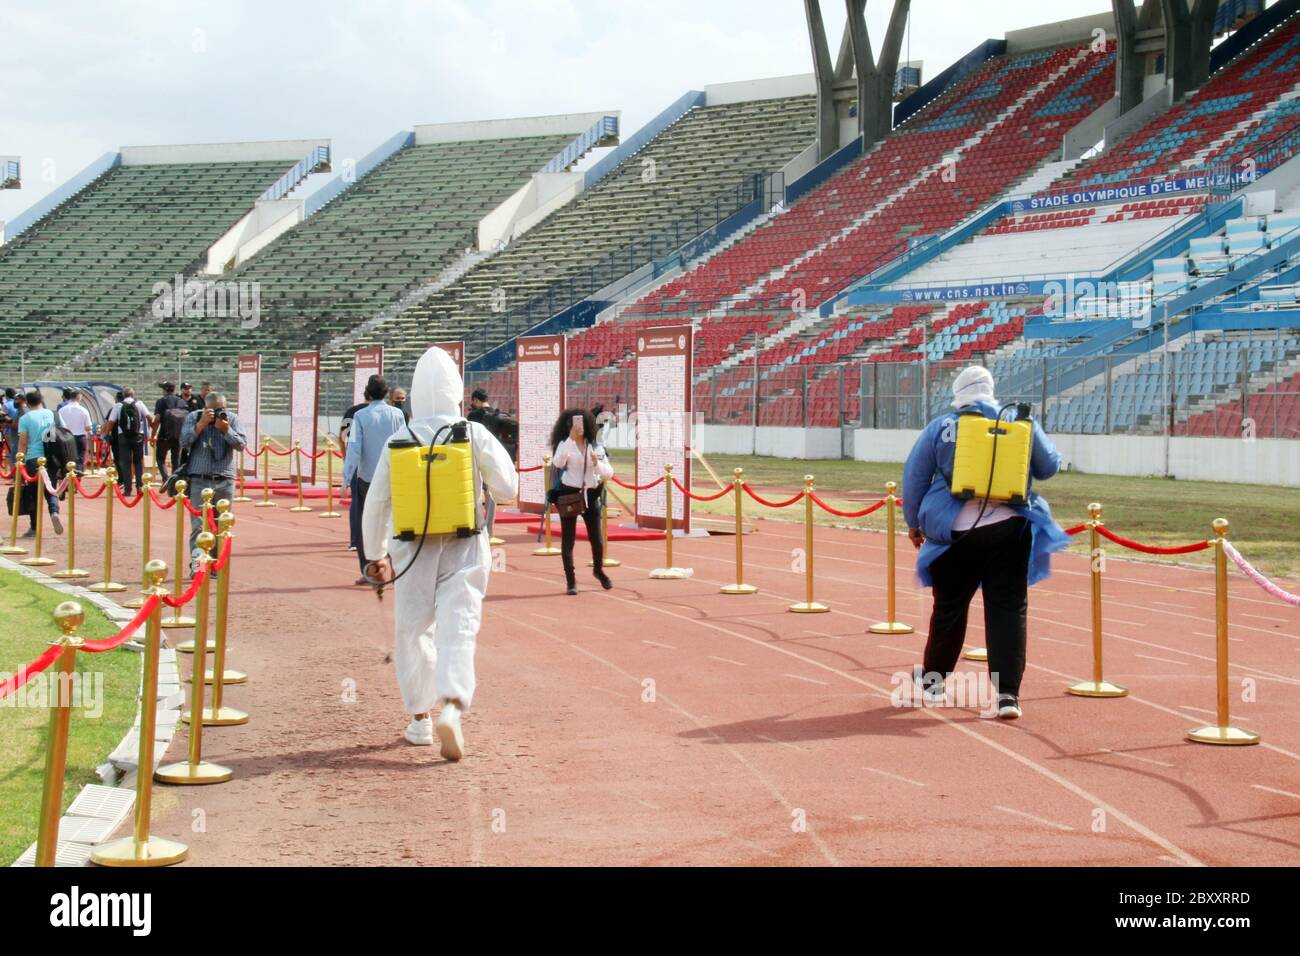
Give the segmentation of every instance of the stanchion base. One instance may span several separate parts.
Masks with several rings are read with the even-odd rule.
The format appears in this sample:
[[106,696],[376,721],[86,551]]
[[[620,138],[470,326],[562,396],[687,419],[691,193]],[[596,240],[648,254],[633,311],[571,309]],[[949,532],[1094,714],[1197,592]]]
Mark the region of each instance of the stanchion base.
[[489,542],[490,546],[495,547],[501,546],[505,544],[504,540],[494,536],[489,538]]
[[795,613],[824,613],[830,611],[829,607],[817,602],[799,602],[789,606],[788,611]]
[[195,623],[194,619],[186,616],[182,616],[178,618],[170,618],[166,619],[161,622],[161,627],[165,629],[174,629],[192,627]]
[[[602,567],[619,567],[623,564],[619,559],[609,558],[604,558],[602,561]],[[594,561],[588,561],[588,567],[594,567],[595,565]]]
[[89,572],[81,569],[66,569],[55,573],[50,576],[61,579],[77,579],[84,578],[89,576]]
[[309,506],[302,505],[304,506],[294,506],[288,509],[292,513],[304,513],[311,512],[313,509]]
[[676,580],[688,578],[693,575],[693,569],[674,567],[654,569],[648,574],[651,579]]
[[25,566],[40,567],[56,564],[56,560],[46,557],[31,557],[33,558],[22,559],[19,563]]
[[187,761],[160,767],[154,774],[154,779],[160,782],[179,785],[203,785],[225,782],[233,778],[233,771],[221,765],[205,762],[194,765]]
[[28,549],[16,546],[5,546],[0,548],[0,554],[5,555],[11,555],[26,554]]
[[1199,743],[1221,745],[1253,745],[1260,743],[1260,736],[1253,732],[1234,727],[1221,727],[1212,725],[1189,730],[1186,735],[1187,739]]
[[341,513],[332,511],[328,511],[319,514],[318,517],[323,518],[338,518],[343,517]]
[[758,588],[752,584],[734,583],[720,587],[719,592],[723,594],[734,595],[746,595],[758,593]]
[[531,553],[535,556],[558,556],[562,554],[561,549],[552,547],[542,547],[536,549]]
[[[218,710],[209,707],[202,710],[202,726],[225,726],[245,724],[249,721],[249,715],[245,712],[232,708],[223,706]],[[192,712],[188,710],[182,712],[180,719],[186,723],[190,723],[192,718]]]
[[[247,674],[236,669],[227,668],[223,672],[223,684],[242,684],[247,682],[248,678]],[[204,684],[213,684],[215,679],[213,670],[207,669],[204,673]],[[188,680],[192,683],[192,674]]]
[[1120,698],[1128,695],[1128,689],[1107,681],[1089,681],[1080,682],[1067,688],[1067,693],[1076,696],[1099,698]]
[[145,602],[145,598],[140,597],[122,603],[121,606],[128,609],[139,609],[143,607]]
[[245,503],[249,502],[253,500],[251,497],[241,495],[233,498],[231,503]]
[[87,590],[98,593],[118,593],[128,590],[125,585],[115,582],[99,582],[88,586]]
[[987,662],[988,658],[988,653],[986,648],[982,647],[970,648],[962,653],[962,658],[970,661]]
[[[180,653],[192,654],[195,650],[196,641],[192,639],[177,644],[174,649]],[[209,654],[215,652],[217,646],[215,640],[208,639],[206,643],[206,650]]]
[[278,507],[278,503],[271,501],[260,501],[255,504],[255,507],[260,508],[273,508]]
[[187,859],[188,847],[182,843],[151,836],[145,842],[138,845],[133,837],[124,837],[102,845],[92,852],[90,859],[92,863],[103,866],[126,867],[156,867],[172,865]]
[[909,634],[914,633],[914,628],[904,623],[893,621],[881,622],[869,626],[868,632],[876,634]]

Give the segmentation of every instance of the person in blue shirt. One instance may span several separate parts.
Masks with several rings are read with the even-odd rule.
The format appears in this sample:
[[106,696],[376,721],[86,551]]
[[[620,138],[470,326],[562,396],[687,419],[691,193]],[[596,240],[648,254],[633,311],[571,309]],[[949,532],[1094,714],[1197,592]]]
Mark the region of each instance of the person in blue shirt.
[[354,413],[347,440],[343,474],[344,486],[350,488],[351,500],[349,510],[351,533],[362,573],[355,582],[358,586],[370,584],[365,575],[367,560],[363,543],[362,522],[366,498],[379,459],[385,452],[389,438],[407,423],[401,409],[384,401],[389,389],[385,379],[378,375],[372,375],[363,393],[368,404]]
[[1050,575],[1050,554],[1068,545],[1068,537],[1053,519],[1048,502],[1032,490],[1032,481],[1049,479],[1060,469],[1060,454],[1037,423],[1033,423],[1029,486],[1025,505],[957,498],[950,492],[958,417],[964,411],[976,411],[995,419],[1002,407],[995,398],[993,376],[982,366],[971,366],[959,373],[953,384],[953,410],[934,419],[921,433],[907,458],[903,482],[903,512],[912,544],[919,549],[915,570],[921,584],[932,588],[934,602],[922,667],[930,684],[923,689],[926,701],[936,702],[944,695],[941,681],[954,670],[964,642],[969,605],[976,591],[982,588],[989,672],[998,694],[996,716],[1010,720],[1022,715],[1019,698],[1026,657],[1028,587]]
[[[44,435],[55,423],[55,413],[44,407],[42,393],[34,388],[26,395],[27,411],[18,421],[18,452],[24,454],[24,480],[31,482],[40,481],[38,474],[38,459],[45,455]],[[43,492],[49,511],[52,527],[60,535],[63,529],[59,516],[59,498],[45,489],[37,489]],[[35,537],[35,510],[30,517],[32,523],[24,537]]]

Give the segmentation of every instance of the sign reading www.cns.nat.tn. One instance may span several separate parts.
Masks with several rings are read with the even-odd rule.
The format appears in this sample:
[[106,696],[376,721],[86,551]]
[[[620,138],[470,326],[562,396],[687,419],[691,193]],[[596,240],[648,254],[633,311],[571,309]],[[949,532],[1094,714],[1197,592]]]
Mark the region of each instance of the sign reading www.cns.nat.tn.
[[[636,448],[636,485],[644,485],[663,475],[665,465],[673,465],[673,476],[683,487],[690,488],[690,429],[692,406],[693,325],[644,330],[638,334],[636,345],[637,369]],[[666,523],[666,486],[666,482],[636,494],[636,522],[641,527],[664,528]],[[673,526],[689,533],[690,506],[684,494],[673,488]]]

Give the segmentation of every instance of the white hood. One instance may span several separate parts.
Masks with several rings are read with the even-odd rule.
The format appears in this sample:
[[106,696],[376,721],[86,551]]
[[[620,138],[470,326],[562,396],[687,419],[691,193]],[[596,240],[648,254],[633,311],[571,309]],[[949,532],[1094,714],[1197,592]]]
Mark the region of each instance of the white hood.
[[456,364],[447,352],[437,347],[430,347],[418,361],[411,386],[410,400],[413,419],[440,418],[460,418],[459,406],[463,398],[464,390],[463,381]]

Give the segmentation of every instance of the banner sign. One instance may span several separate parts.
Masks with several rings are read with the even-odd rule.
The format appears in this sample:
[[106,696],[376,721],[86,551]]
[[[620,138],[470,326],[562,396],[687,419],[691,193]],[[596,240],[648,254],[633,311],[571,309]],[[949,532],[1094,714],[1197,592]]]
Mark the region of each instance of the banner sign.
[[1213,190],[1234,189],[1255,181],[1258,175],[1248,169],[1239,169],[1233,172],[1203,172],[1196,175],[1161,180],[1101,186],[1052,195],[1040,195],[1006,202],[1010,212],[1015,213],[1080,205],[1090,205],[1146,199],[1183,192],[1203,192]]
[[[635,443],[636,455],[635,484],[646,484],[664,474],[664,466],[672,464],[674,478],[689,489],[691,475],[690,432],[692,396],[693,325],[646,329],[638,334],[636,346],[637,401]],[[665,482],[636,495],[636,519],[638,526],[660,529],[666,526],[666,486]],[[673,488],[673,528],[690,531],[690,507],[685,495]]]
[[[237,403],[236,412],[244,429],[248,444],[247,450],[255,451],[262,446],[260,423],[260,355],[256,354],[238,355],[237,364]],[[255,457],[243,456],[245,474],[256,474],[258,462]]]
[[[561,335],[521,337],[516,340],[517,377],[517,401],[519,434],[518,463],[521,468],[529,468],[543,463],[543,457],[551,455],[550,438],[551,430],[565,406],[566,354],[565,338]],[[541,514],[545,509],[546,489],[543,469],[521,473],[519,484],[519,507],[521,511]]]
[[[316,461],[306,456],[316,453],[317,445],[320,368],[320,353],[316,351],[294,352],[291,362],[290,449],[296,441],[300,442],[303,453],[301,463],[303,482],[315,483]],[[296,476],[299,464],[291,459],[290,463]]]
[[353,405],[365,402],[364,391],[371,375],[383,375],[383,346],[358,347],[355,352]]

